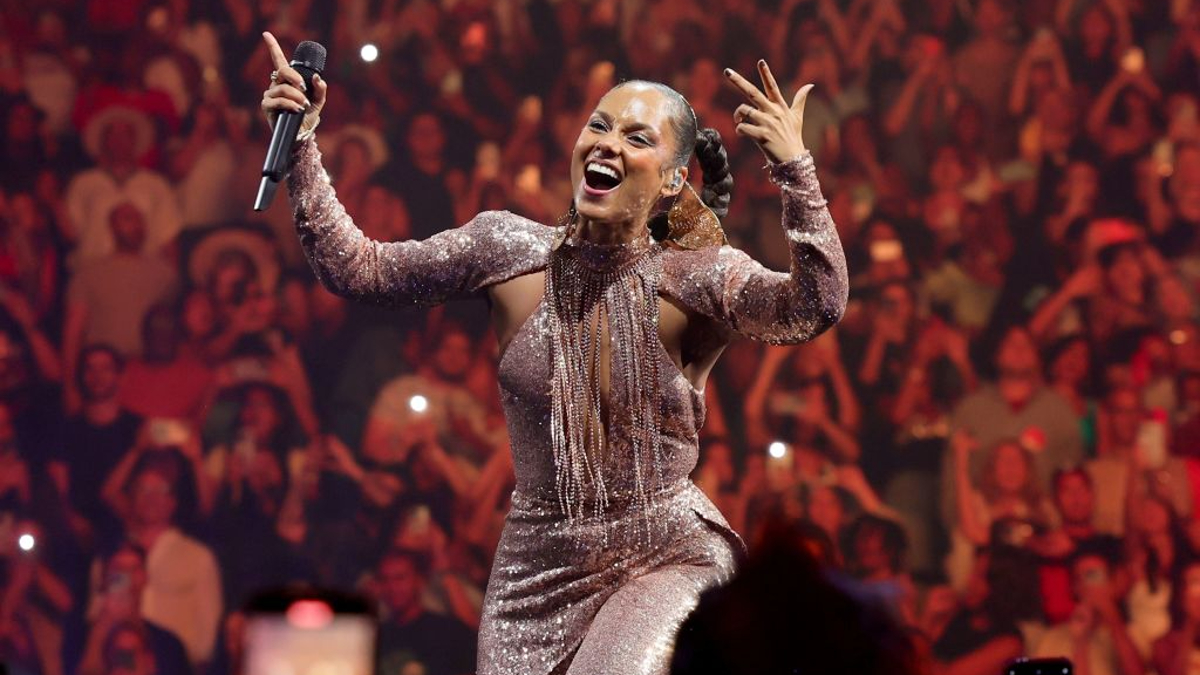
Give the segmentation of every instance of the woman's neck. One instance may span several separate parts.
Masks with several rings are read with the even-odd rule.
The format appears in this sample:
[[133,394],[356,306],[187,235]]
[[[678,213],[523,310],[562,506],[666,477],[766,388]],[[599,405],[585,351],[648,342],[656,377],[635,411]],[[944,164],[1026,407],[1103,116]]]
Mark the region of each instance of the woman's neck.
[[580,240],[593,244],[606,245],[618,245],[643,240],[650,236],[645,220],[637,221],[632,220],[615,223],[602,223],[585,218],[581,216],[577,228],[576,237]]

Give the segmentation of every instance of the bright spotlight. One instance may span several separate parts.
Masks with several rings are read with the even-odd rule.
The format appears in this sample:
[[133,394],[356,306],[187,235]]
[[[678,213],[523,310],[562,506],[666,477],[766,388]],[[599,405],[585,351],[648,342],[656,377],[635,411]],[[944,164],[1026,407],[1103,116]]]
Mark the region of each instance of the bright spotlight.
[[360,55],[363,61],[368,62],[373,62],[378,58],[379,52],[378,48],[373,44],[369,43],[362,46],[360,50]]
[[409,401],[409,405],[411,410],[418,413],[427,411],[428,405],[428,400],[425,396],[417,394],[411,397]]

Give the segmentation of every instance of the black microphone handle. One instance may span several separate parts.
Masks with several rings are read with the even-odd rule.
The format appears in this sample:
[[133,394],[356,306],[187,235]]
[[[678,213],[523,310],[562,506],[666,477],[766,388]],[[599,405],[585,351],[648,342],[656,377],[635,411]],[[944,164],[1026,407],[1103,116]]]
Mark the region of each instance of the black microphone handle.
[[304,112],[281,112],[277,117],[264,163],[262,175],[276,181],[281,181],[286,170],[291,148],[304,118]]
[[[292,147],[305,116],[306,112],[281,111],[277,115],[262,171],[262,178],[255,202],[254,211],[263,211],[270,205],[277,187],[287,170]],[[292,61],[290,65],[300,74],[304,81],[307,93],[313,91],[312,77],[317,71],[298,61]]]
[[[280,181],[286,171],[292,146],[304,117],[305,113],[288,111],[279,113],[264,163],[262,175],[271,177],[275,181]],[[303,78],[307,92],[313,92],[312,78],[316,71],[294,60],[291,65]]]

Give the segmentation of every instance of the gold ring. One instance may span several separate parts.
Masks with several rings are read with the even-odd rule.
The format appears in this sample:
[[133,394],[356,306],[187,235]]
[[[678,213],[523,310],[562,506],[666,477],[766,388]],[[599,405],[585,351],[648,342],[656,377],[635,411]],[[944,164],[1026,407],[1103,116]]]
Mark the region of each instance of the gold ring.
[[279,74],[279,70],[273,70],[270,75],[270,80],[272,84],[276,84],[278,80]]

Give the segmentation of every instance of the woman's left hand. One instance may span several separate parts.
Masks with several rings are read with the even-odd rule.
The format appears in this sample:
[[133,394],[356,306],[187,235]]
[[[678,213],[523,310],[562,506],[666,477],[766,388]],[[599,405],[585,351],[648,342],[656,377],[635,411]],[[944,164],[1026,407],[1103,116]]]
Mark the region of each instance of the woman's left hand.
[[789,105],[765,61],[760,59],[757,64],[763,84],[763,91],[734,70],[727,68],[724,72],[728,79],[749,101],[737,107],[734,115],[737,134],[753,139],[770,162],[775,163],[789,161],[807,152],[802,137],[803,115],[807,97],[814,85],[809,83],[799,89]]

